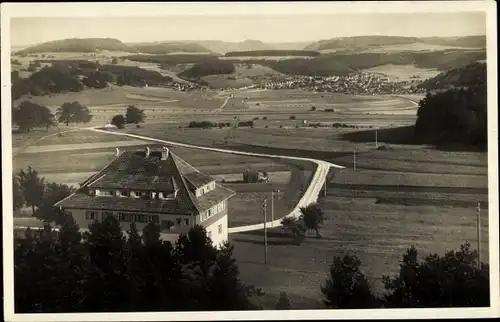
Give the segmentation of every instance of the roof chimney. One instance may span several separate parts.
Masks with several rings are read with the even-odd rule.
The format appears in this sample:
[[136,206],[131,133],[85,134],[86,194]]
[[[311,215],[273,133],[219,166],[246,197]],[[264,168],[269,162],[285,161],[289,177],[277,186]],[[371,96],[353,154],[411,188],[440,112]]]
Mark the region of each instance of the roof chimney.
[[145,156],[146,158],[149,157],[150,153],[150,148],[148,147],[146,147],[146,155]]
[[163,147],[162,156],[161,155],[161,160],[167,160],[169,156],[169,151],[168,147]]

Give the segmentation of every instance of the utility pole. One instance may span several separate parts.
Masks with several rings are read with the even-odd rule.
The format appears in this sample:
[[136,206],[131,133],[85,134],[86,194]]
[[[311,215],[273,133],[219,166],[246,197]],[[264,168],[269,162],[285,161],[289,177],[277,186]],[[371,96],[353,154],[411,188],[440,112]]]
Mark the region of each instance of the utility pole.
[[480,269],[481,267],[481,233],[480,214],[480,210],[481,212],[480,206],[480,202],[478,202],[477,207],[477,229],[478,255],[478,265]]
[[379,130],[375,129],[375,135],[376,147],[378,150],[378,131]]
[[267,256],[267,222],[266,224],[267,218],[267,198],[265,198],[263,202],[264,221],[264,242],[265,248],[264,259],[266,265],[268,263]]
[[327,194],[327,176],[325,177],[324,186],[324,196],[328,195]]
[[355,172],[356,170],[356,152],[354,149],[353,154],[353,166]]

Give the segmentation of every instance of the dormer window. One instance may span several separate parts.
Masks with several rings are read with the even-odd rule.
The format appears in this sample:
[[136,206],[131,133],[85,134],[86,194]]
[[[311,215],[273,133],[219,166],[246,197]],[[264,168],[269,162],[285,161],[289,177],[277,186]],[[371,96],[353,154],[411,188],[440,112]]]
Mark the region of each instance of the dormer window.
[[120,194],[122,197],[129,197],[130,195],[129,191],[121,191]]
[[96,195],[96,190],[92,188],[89,188],[89,195],[94,196]]

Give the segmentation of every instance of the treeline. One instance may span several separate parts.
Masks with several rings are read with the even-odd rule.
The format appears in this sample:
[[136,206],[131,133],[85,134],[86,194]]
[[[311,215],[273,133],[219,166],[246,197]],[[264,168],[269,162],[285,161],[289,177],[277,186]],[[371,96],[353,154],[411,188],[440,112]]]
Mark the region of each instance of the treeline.
[[12,123],[18,126],[18,132],[24,133],[29,131],[34,128],[43,128],[47,129],[51,126],[56,125],[56,121],[67,125],[68,127],[69,123],[87,123],[91,121],[93,116],[92,115],[87,107],[77,102],[65,102],[57,110],[55,115],[45,106],[28,101],[22,101],[18,106],[12,106]]
[[[221,122],[199,121],[191,121],[188,125],[189,128],[202,128],[206,129],[211,128],[221,128],[235,126],[229,122]],[[241,121],[236,124],[236,127],[254,127],[254,123],[253,119],[248,121]]]
[[103,88],[107,87],[109,83],[114,83],[119,86],[127,85],[132,86],[143,86],[147,85],[156,86],[162,86],[170,84],[172,79],[155,71],[148,70],[133,66],[125,66],[109,64],[105,65],[101,65],[97,63],[83,60],[53,61],[51,66],[47,66],[35,72],[27,78],[20,78],[18,72],[14,71],[11,75],[12,83],[12,99],[16,100],[20,98],[24,95],[40,96],[49,94],[69,92],[78,92],[84,90],[85,87],[94,88]]
[[168,42],[166,43],[151,43],[135,44],[131,46],[139,52],[149,54],[167,54],[173,52],[200,53],[208,53],[212,51],[196,43],[172,43]]
[[121,58],[126,59],[131,61],[151,63],[155,63],[168,66],[168,65],[189,64],[204,62],[209,61],[218,60],[218,57],[213,55],[207,54],[173,54],[171,55],[130,55]]
[[203,227],[197,225],[174,244],[160,240],[160,227],[152,222],[140,234],[132,223],[125,237],[116,218],[109,216],[102,222],[95,222],[89,226],[89,232],[82,234],[71,216],[63,215],[60,232],[55,232],[48,226],[36,235],[33,231],[27,230],[24,238],[15,240],[14,263],[15,313],[111,312],[245,310],[256,309],[249,299],[259,291],[240,282],[238,268],[232,255],[233,247],[226,243],[219,249],[215,248]]
[[230,74],[235,72],[235,67],[232,62],[219,60],[212,60],[195,64],[190,68],[181,73],[178,74],[178,76],[184,79],[196,79],[205,76],[211,75],[215,75]]
[[[314,58],[295,58],[283,60],[249,59],[243,62],[254,64],[258,64],[269,67],[279,72],[289,75],[320,76],[345,75],[365,69],[387,64],[402,65],[414,65],[421,68],[435,68],[443,71],[467,65],[477,61],[486,59],[486,51],[472,51],[446,50],[444,51],[422,52],[388,53],[360,53],[346,54],[338,53],[322,55]],[[235,63],[243,63],[240,60],[232,59],[226,60]]]
[[429,91],[425,98],[420,101],[415,126],[415,136],[420,140],[429,141],[436,144],[459,143],[484,149],[487,144],[487,76],[485,63],[475,63],[467,66],[451,70],[441,74],[423,83],[422,86]]
[[258,56],[309,56],[313,57],[321,55],[316,51],[306,50],[254,50],[250,51],[243,51],[227,52],[224,57],[237,57]]
[[485,149],[487,145],[487,89],[485,85],[473,87],[449,89],[449,90],[432,94],[428,93],[426,97],[420,101],[415,126],[415,136],[421,140],[429,141],[436,144],[459,143]]
[[417,87],[428,89],[430,91],[435,90],[439,90],[451,88],[477,86],[486,86],[487,76],[486,63],[480,63],[478,62],[444,72],[430,79],[426,80]]

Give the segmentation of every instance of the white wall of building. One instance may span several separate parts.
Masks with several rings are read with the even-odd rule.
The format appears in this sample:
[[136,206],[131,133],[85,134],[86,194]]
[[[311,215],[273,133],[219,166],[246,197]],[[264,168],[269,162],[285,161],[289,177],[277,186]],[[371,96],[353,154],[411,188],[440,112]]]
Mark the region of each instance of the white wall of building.
[[[228,217],[227,213],[212,224],[206,228],[207,233],[212,240],[214,246],[219,246],[221,245],[228,240]],[[220,227],[221,231],[218,231]]]

